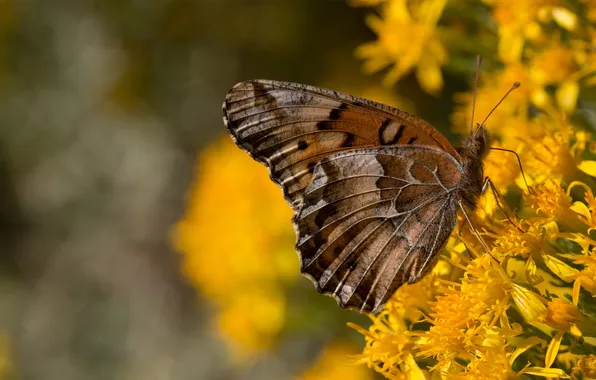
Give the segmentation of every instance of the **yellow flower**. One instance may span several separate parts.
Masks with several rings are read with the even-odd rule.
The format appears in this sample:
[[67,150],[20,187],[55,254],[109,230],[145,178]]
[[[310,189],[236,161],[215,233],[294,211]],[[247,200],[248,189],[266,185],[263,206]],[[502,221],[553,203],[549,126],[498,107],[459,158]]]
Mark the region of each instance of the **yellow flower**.
[[196,182],[189,195],[188,208],[185,216],[176,226],[173,232],[174,245],[183,256],[183,272],[192,282],[216,307],[218,311],[215,323],[218,330],[232,348],[237,359],[242,359],[271,348],[276,337],[283,325],[285,311],[284,286],[299,275],[297,259],[293,249],[293,233],[290,222],[291,210],[285,203],[278,188],[269,180],[266,170],[234,145],[228,137],[206,149],[199,159]]
[[580,220],[588,226],[588,233],[589,233],[596,228],[596,199],[593,194],[592,190],[585,184],[578,181],[574,181],[569,185],[567,193],[569,194],[574,187],[577,186],[583,187],[585,189],[585,193],[584,197],[585,203],[577,201],[570,207],[573,211],[577,213]]
[[554,363],[560,348],[561,341],[565,333],[571,329],[579,329],[578,334],[582,334],[590,336],[596,334],[595,320],[584,315],[572,304],[559,298],[556,298],[548,302],[546,317],[543,321],[558,331],[549,344],[545,358],[546,366],[549,367]]
[[555,298],[547,303],[547,314],[544,323],[545,323],[558,330],[562,330],[567,331],[574,325],[580,330],[583,335],[590,336],[596,336],[596,320],[590,317],[585,315],[578,310],[576,306],[565,300],[559,298]]
[[[358,364],[364,364],[389,378],[396,378],[405,377],[407,372],[415,371],[410,362],[409,358],[412,354],[411,350],[414,344],[413,338],[407,329],[403,320],[392,315],[385,309],[377,316],[371,316],[372,324],[367,330],[357,325],[350,323],[349,326],[353,328],[365,336],[366,344],[363,353],[355,357]],[[417,366],[414,361],[413,365]]]
[[485,0],[483,1],[493,7],[493,15],[499,27],[499,58],[505,62],[517,61],[521,56],[526,39],[533,40],[540,40],[544,38],[541,24],[548,22],[552,20],[564,29],[572,31],[577,27],[577,16],[569,9],[565,7],[564,1],[554,0],[521,0],[516,2],[497,0]]
[[493,259],[487,255],[483,255],[470,263],[467,267],[460,287],[443,286],[441,290],[442,295],[437,296],[437,300],[432,303],[432,311],[429,316],[432,325],[428,331],[420,334],[420,339],[417,343],[420,356],[434,356],[439,362],[438,366],[446,366],[459,355],[469,356],[470,349],[478,339],[479,330],[474,326],[492,326],[507,309],[508,290],[508,283],[499,269],[494,267]]
[[[435,275],[429,275],[422,280],[416,283],[403,285],[394,295],[386,307],[391,315],[400,315],[406,320],[414,322],[419,321],[423,315],[430,309],[429,301],[433,299],[437,289],[436,280]],[[437,263],[436,269],[441,268],[441,263]]]
[[284,323],[286,303],[283,294],[270,288],[266,290],[245,288],[241,291],[237,289],[238,294],[229,298],[226,304],[221,307],[221,311],[217,316],[215,323],[219,334],[229,345],[234,360],[241,362],[262,351],[270,351],[274,346],[275,340]]
[[493,339],[488,340],[477,346],[472,358],[466,367],[464,372],[453,376],[454,379],[508,379],[514,377],[515,373],[512,369],[509,359],[512,350],[508,346],[499,328],[494,327],[491,329],[487,329],[484,335],[488,337],[493,337]]
[[516,256],[527,258],[534,252],[540,252],[546,248],[545,224],[542,220],[530,221],[526,220],[518,221],[513,220],[515,224],[508,221],[504,221],[498,225],[493,223],[492,227],[493,231],[487,233],[487,235],[495,239],[494,244],[498,251],[507,255]]
[[570,198],[558,184],[551,180],[531,188],[531,190],[523,195],[531,207],[549,219],[559,219],[562,213],[570,209],[571,205]]
[[524,168],[535,183],[543,183],[547,178],[567,185],[570,181],[577,176],[577,167],[581,161],[579,149],[572,144],[572,140],[576,134],[567,123],[565,119],[542,118],[536,126],[543,134],[542,136],[526,137],[526,149],[521,152],[521,156]]
[[390,0],[382,5],[381,11],[382,17],[371,15],[367,18],[368,26],[379,36],[377,41],[364,44],[356,50],[356,55],[360,58],[366,60],[364,64],[364,71],[368,73],[374,73],[386,67],[391,66],[385,78],[385,84],[392,85],[415,68],[418,81],[424,90],[430,93],[436,93],[443,87],[443,80],[440,68],[447,60],[447,53],[439,38],[437,31],[437,23],[446,4],[446,0],[426,0],[422,1],[396,0]]
[[502,330],[494,326],[486,335],[494,338],[477,347],[473,357],[465,368],[465,371],[451,377],[455,379],[484,379],[488,380],[497,379],[507,379],[524,378],[523,374],[530,374],[545,377],[565,377],[565,372],[559,369],[554,369],[536,366],[532,367],[527,366],[517,373],[512,368],[516,359],[522,354],[542,342],[537,339],[522,339],[517,342],[518,347],[514,350],[507,342],[507,334]]
[[575,230],[581,230],[581,225],[578,216],[572,209],[571,199],[562,187],[553,180],[547,180],[546,182],[532,187],[530,191],[524,193],[524,197],[528,203],[528,205],[550,221],[556,221],[560,224],[565,225],[568,229]]
[[596,255],[594,250],[583,255],[573,254],[563,254],[562,257],[572,260],[574,264],[583,266],[583,269],[570,276],[570,277],[574,278],[573,299],[574,304],[578,304],[579,292],[582,287],[594,295],[596,295]]
[[533,60],[530,70],[530,76],[536,83],[547,84],[558,83],[564,80],[577,69],[574,58],[569,48],[557,41],[551,44],[548,48],[536,53]]
[[561,109],[567,112],[574,112],[579,92],[579,82],[580,76],[575,75],[578,70],[578,66],[572,53],[571,48],[557,41],[551,43],[545,48],[540,51],[535,53],[530,64],[530,77],[533,82],[539,89],[538,91],[544,92],[547,85],[557,85],[557,91],[556,98]]
[[578,372],[582,374],[585,379],[591,379],[596,378],[596,355],[586,355],[580,358],[577,362],[574,368],[574,372]]
[[338,340],[330,343],[322,350],[315,362],[312,366],[302,373],[299,379],[304,380],[334,379],[351,380],[373,380],[372,373],[365,368],[355,365],[354,360],[349,357],[357,353],[357,349],[349,343],[345,341]]

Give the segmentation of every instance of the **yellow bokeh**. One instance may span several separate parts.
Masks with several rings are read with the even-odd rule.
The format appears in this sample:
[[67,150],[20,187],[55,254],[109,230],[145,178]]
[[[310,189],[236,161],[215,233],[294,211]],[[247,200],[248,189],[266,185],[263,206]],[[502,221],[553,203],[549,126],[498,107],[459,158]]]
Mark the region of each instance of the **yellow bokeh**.
[[358,349],[348,342],[339,340],[330,343],[322,350],[312,366],[303,372],[299,378],[301,380],[316,380],[331,379],[354,380],[373,380],[372,373],[364,367],[356,365],[355,361],[351,356],[357,353]]
[[386,85],[393,85],[403,76],[414,70],[422,88],[429,93],[437,93],[443,88],[443,79],[440,67],[447,61],[447,53],[437,33],[437,24],[447,1],[443,0],[433,0],[414,3],[404,0],[394,0],[383,3],[381,7],[382,17],[371,15],[367,18],[367,24],[378,36],[377,41],[367,43],[357,48],[356,55],[365,60],[363,68],[365,72],[373,73],[382,69],[389,67],[384,81]]
[[238,358],[247,357],[271,348],[284,323],[286,303],[283,288],[299,276],[298,261],[293,249],[294,235],[291,225],[292,212],[283,199],[280,189],[270,181],[266,169],[237,148],[229,137],[225,137],[206,149],[200,157],[196,172],[197,180],[189,194],[186,214],[173,231],[174,244],[183,257],[183,269],[186,276],[217,308],[215,324],[223,337],[227,340]]

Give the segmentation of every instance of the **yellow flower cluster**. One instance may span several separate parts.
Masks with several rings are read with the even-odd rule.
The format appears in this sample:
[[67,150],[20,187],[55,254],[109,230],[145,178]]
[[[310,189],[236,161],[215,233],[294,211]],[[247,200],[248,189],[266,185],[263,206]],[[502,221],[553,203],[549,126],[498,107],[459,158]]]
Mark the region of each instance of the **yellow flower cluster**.
[[284,322],[286,307],[284,288],[299,276],[298,262],[292,245],[294,238],[290,223],[292,212],[285,202],[278,187],[269,180],[266,169],[236,147],[228,136],[210,147],[198,158],[197,180],[190,191],[186,216],[176,225],[172,237],[177,250],[183,254],[183,270],[186,276],[217,309],[214,323],[220,335],[228,341],[236,359],[242,360],[271,348]]
[[[516,155],[505,151],[492,151],[485,161],[485,174],[491,178],[502,196],[488,192],[482,197],[473,223],[492,252],[488,254],[466,224],[449,241],[439,265],[420,283],[401,287],[368,328],[350,325],[366,337],[366,345],[358,360],[391,379],[504,379],[537,376],[553,378],[596,378],[596,281],[596,200],[594,196],[596,163],[593,159],[596,149],[592,135],[581,127],[577,107],[581,91],[596,84],[596,3],[591,1],[515,1],[485,0],[487,14],[479,22],[478,28],[495,25],[498,39],[492,56],[483,56],[488,67],[500,69],[482,75],[477,94],[476,115],[485,116],[516,80],[522,84],[494,113],[488,121],[488,129],[495,140],[492,146],[515,150],[523,166],[524,180]],[[380,40],[360,48],[357,54],[369,59],[366,68],[373,71],[389,61],[395,65],[389,79],[396,79],[405,72],[403,68],[417,67],[420,86],[431,93],[441,88],[436,74],[448,56],[457,57],[457,48],[441,42],[451,26],[436,27],[451,4],[436,0],[386,0],[376,3],[382,18],[375,17],[368,21]],[[466,132],[471,121],[473,92],[456,95],[458,106],[452,117],[456,130]],[[415,38],[404,38],[405,20],[416,30],[425,31]],[[515,213],[505,208],[506,215],[495,206],[497,196],[502,205],[516,203]],[[432,70],[424,72],[426,65],[434,65]],[[427,81],[419,78],[429,73]]]
[[[383,3],[381,7],[381,17],[372,14],[366,20],[371,29],[378,35],[378,40],[361,46],[356,50],[356,55],[366,60],[364,67],[365,72],[372,73],[391,66],[385,80],[386,84],[391,85],[415,68],[417,78],[423,89],[434,94],[442,88],[443,82],[440,66],[447,61],[447,52],[439,38],[436,28],[440,16],[448,0],[432,0],[423,2],[418,2],[412,7],[408,7],[408,1],[388,1]],[[363,3],[370,3],[370,0],[364,0]]]

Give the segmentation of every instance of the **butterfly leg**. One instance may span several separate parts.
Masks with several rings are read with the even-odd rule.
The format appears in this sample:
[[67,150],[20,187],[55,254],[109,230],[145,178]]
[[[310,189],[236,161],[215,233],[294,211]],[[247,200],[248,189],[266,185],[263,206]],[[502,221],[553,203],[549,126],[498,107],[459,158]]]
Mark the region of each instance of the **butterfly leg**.
[[520,232],[524,232],[510,217],[508,212],[507,212],[500,201],[504,199],[498,190],[491,181],[489,177],[486,177],[482,189],[481,194],[485,193],[487,189],[490,189],[495,199],[497,205],[501,211],[505,216],[509,222],[513,224]]
[[488,148],[492,150],[502,151],[511,153],[515,155],[518,162],[518,163],[523,180],[529,192],[532,193],[532,188],[528,185],[521,161],[520,157],[519,157],[518,153],[513,150],[509,149],[493,147]]
[[463,220],[459,223],[458,228],[458,236],[462,237],[462,228],[465,222],[465,220]]
[[458,203],[461,210],[462,210],[463,214],[469,225],[472,232],[481,244],[482,246],[486,251],[496,262],[500,264],[500,261],[493,256],[490,250],[484,240],[474,226],[466,211],[464,206],[463,205],[461,199]]

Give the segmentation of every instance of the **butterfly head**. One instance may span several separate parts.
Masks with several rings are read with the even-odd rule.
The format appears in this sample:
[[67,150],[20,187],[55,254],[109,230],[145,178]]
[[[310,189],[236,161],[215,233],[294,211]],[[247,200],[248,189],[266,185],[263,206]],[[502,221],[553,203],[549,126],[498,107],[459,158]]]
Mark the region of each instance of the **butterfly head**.
[[489,149],[490,143],[490,137],[486,128],[485,124],[477,124],[477,128],[474,132],[470,133],[468,137],[464,139],[462,145],[459,149],[460,151],[459,153],[466,156],[471,157],[482,159],[485,157]]
[[[511,92],[520,86],[520,82],[515,82],[507,92],[491,110],[480,124],[477,124],[477,128],[473,130],[471,122],[469,135],[463,142],[460,153],[466,156],[474,158],[479,158],[481,159],[485,157],[489,148],[489,137],[487,132],[485,123],[491,115]],[[474,92],[474,100],[473,111],[475,107],[475,103],[476,89]],[[472,121],[473,123],[474,112],[472,112]],[[477,84],[477,77],[476,82]]]

